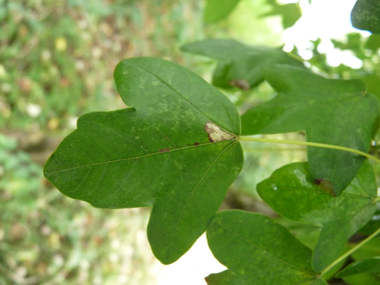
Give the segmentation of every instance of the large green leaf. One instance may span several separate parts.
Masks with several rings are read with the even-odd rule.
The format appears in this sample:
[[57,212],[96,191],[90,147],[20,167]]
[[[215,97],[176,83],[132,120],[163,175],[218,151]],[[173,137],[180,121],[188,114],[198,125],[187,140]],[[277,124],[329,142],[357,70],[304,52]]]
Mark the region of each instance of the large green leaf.
[[355,262],[353,263],[348,266],[343,270],[339,272],[336,276],[338,278],[346,277],[347,276],[354,275],[362,273],[374,273],[378,275],[380,274],[380,257],[374,257]]
[[219,261],[229,269],[217,274],[212,274],[206,278],[208,284],[227,285],[231,285],[258,284],[263,285],[268,284],[326,284],[317,282],[317,275],[313,270],[311,266],[311,250],[298,240],[285,228],[264,215],[257,213],[250,213],[236,210],[219,212],[211,223],[207,231],[207,237],[209,246],[212,252]]
[[[242,117],[242,135],[267,134],[306,131],[306,141],[342,146],[368,152],[370,145],[373,126],[379,111],[379,102],[375,96],[365,92],[366,88],[362,81],[356,80],[336,80],[326,79],[305,70],[294,67],[282,65],[276,65],[270,68],[265,69],[264,76],[279,94],[272,100],[249,110]],[[308,159],[313,180],[327,186],[337,195],[348,185],[360,168],[365,158],[362,156],[343,151],[322,148],[308,147]]]
[[359,29],[366,30],[371,31],[369,32],[380,34],[380,1],[376,0],[358,0],[355,5],[351,13],[351,19],[353,26]]
[[376,181],[372,167],[367,161],[363,165],[358,174],[339,197],[335,197],[326,192],[314,183],[313,178],[309,175],[308,163],[296,163],[287,165],[277,170],[267,179],[260,183],[257,187],[258,192],[262,199],[279,214],[291,220],[308,223],[321,226],[322,228],[319,238],[314,250],[313,257],[313,268],[318,272],[324,269],[340,255],[345,244],[352,235],[366,224],[371,218],[376,210],[376,204],[373,199],[376,197],[377,189]]
[[206,2],[204,14],[204,22],[208,24],[217,22],[225,18],[229,15],[239,2],[241,0],[206,0]]
[[304,64],[291,57],[279,48],[274,48],[259,46],[249,46],[234,40],[228,39],[207,39],[201,41],[190,43],[182,47],[183,51],[205,56],[218,60],[220,62],[214,72],[212,82],[216,86],[223,88],[229,88],[236,87],[245,90],[255,87],[264,80],[262,73],[262,68],[277,63],[292,65],[302,67]]
[[118,90],[126,104],[135,107],[111,112],[92,113],[81,117],[78,122],[78,128],[64,140],[45,165],[45,176],[64,194],[70,197],[86,201],[97,207],[108,208],[142,207],[154,205],[148,227],[148,236],[153,252],[160,261],[167,264],[173,262],[186,252],[203,232],[220,205],[229,186],[237,176],[243,164],[242,150],[236,139],[240,131],[239,115],[232,103],[221,93],[198,76],[180,66],[160,59],[138,58],[121,61],[115,71],[115,78]]

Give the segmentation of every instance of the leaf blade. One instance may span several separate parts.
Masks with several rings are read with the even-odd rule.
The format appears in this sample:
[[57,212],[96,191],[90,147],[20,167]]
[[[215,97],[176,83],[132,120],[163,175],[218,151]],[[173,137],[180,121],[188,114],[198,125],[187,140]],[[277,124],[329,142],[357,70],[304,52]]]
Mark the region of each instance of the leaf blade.
[[371,32],[376,34],[380,34],[380,3],[375,0],[358,0],[355,4],[351,13],[351,17],[352,25],[357,28],[363,30],[367,30]]
[[255,87],[263,81],[262,69],[267,66],[277,63],[292,65],[303,67],[302,63],[292,58],[286,53],[279,48],[272,48],[260,46],[249,46],[234,40],[228,39],[208,39],[187,44],[180,48],[182,51],[189,52],[194,54],[206,56],[220,61],[216,69],[213,74],[212,84],[219,87],[228,89],[229,88],[236,87],[245,90]]
[[283,227],[262,214],[233,210],[218,213],[207,230],[207,237],[210,248],[216,258],[223,264],[228,267],[228,270],[218,274],[213,274],[206,278],[208,284],[296,284],[302,283],[316,279],[316,274],[311,267],[310,261],[311,257],[311,250],[296,239]]
[[306,163],[296,163],[285,166],[275,171],[272,176],[259,184],[257,188],[259,194],[262,199],[279,214],[291,220],[322,226],[321,232],[313,254],[313,268],[319,272],[325,268],[338,257],[343,249],[344,245],[353,234],[367,223],[371,218],[376,210],[376,206],[372,199],[376,197],[377,189],[375,178],[371,166],[367,161],[358,174],[347,189],[338,197],[332,196],[322,190],[314,183],[310,176]]
[[374,258],[369,258],[359,261],[352,263],[345,268],[337,274],[336,275],[337,278],[340,278],[358,274],[365,273],[372,273],[379,274],[380,272],[380,257],[372,257]]
[[[359,80],[332,80],[326,79],[305,70],[283,65],[276,65],[275,68],[264,70],[265,77],[268,81],[279,93],[275,98],[270,101],[249,110],[242,115],[242,135],[265,134],[270,134],[301,131],[306,131],[306,141],[342,146],[368,152],[370,145],[372,133],[372,128],[378,115],[379,103],[374,95],[365,93],[365,85]],[[312,175],[315,180],[325,180],[332,183],[335,194],[339,195],[357,173],[366,158],[347,152],[337,150],[312,147],[307,147],[308,159]]]
[[[202,207],[210,206],[195,227],[185,223],[182,227],[182,233],[170,238],[170,242],[164,241],[151,243],[153,251],[164,264],[173,262],[186,252],[206,228],[208,221],[213,217],[227,190],[241,169],[243,161],[241,148],[236,139],[240,132],[240,117],[234,105],[221,93],[198,76],[175,64],[158,59],[140,58],[124,60],[116,67],[115,78],[118,89],[124,101],[134,107],[110,112],[100,112],[84,115],[78,121],[78,128],[64,140],[47,162],[44,169],[45,177],[50,181],[64,194],[72,198],[86,201],[97,207],[106,208],[117,208],[154,206],[153,220],[167,213],[163,197],[169,198],[181,198],[182,190],[192,191],[195,181],[201,181],[207,172],[224,177],[219,181],[215,179],[209,181],[211,189],[218,187],[216,198],[210,199]],[[161,248],[170,247],[170,244],[178,244],[180,254],[166,256],[158,253]],[[172,229],[169,223],[153,233],[163,236]],[[189,213],[200,213],[193,201],[188,209]],[[215,163],[211,162],[220,154],[224,154]],[[150,241],[155,239],[150,234]]]
[[207,24],[211,24],[219,21],[224,19],[225,18],[232,12],[239,2],[239,0],[206,0],[206,4],[204,14],[204,22]]

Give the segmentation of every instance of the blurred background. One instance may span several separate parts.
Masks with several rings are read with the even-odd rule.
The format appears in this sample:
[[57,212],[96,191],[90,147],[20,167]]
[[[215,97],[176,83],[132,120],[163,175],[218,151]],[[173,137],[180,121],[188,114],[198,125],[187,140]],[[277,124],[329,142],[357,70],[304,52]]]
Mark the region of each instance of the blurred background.
[[[380,97],[380,37],[351,28],[349,14],[356,0],[303,0],[299,1],[271,0],[240,0],[232,12],[221,19],[213,19],[209,11],[205,14],[206,0],[91,0],[87,1],[73,0],[0,0],[0,284],[205,284],[203,276],[223,270],[208,250],[204,235],[186,255],[173,265],[163,266],[152,255],[146,236],[146,227],[149,217],[150,208],[115,210],[95,209],[86,203],[66,198],[43,178],[42,171],[44,163],[64,137],[75,129],[78,117],[88,112],[113,110],[125,107],[116,90],[113,79],[113,70],[118,62],[126,58],[144,56],[164,58],[187,67],[209,81],[216,61],[183,53],[179,50],[183,44],[207,38],[233,38],[247,44],[279,47],[306,60],[305,64],[318,73],[331,78],[360,78],[367,82],[368,90]],[[274,217],[273,212],[256,196],[256,184],[267,177],[278,167],[296,161],[306,161],[305,148],[254,143],[244,144],[246,162],[242,172],[230,189],[222,208],[236,208],[263,212]],[[268,84],[264,83],[252,91],[222,90],[242,111],[272,98],[275,94]],[[303,134],[288,134],[270,137],[303,140]]]

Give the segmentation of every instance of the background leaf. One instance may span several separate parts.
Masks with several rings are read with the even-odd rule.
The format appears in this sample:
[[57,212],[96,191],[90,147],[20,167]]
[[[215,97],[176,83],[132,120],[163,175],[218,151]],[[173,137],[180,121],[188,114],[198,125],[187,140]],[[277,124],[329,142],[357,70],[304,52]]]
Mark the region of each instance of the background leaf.
[[[229,186],[239,173],[243,162],[242,151],[239,143],[235,139],[239,132],[239,115],[232,103],[221,93],[198,76],[175,64],[157,59],[142,58],[125,60],[118,65],[115,71],[115,78],[119,92],[126,103],[136,107],[112,112],[92,113],[81,117],[78,122],[78,129],[64,140],[46,163],[45,168],[45,176],[64,194],[70,197],[87,201],[96,207],[109,208],[141,207],[154,205],[148,227],[148,237],[154,254],[163,263],[172,263],[186,252],[200,235],[205,231],[208,223],[219,207]],[[212,126],[211,130],[205,126]]]
[[262,73],[262,68],[277,63],[292,65],[302,67],[303,64],[290,56],[279,48],[274,48],[259,46],[249,46],[234,40],[228,39],[207,39],[200,41],[191,43],[184,45],[181,49],[184,51],[209,57],[218,60],[219,64],[213,74],[212,84],[219,87],[228,89],[234,87],[247,90],[256,86],[264,80]]
[[257,187],[258,192],[262,199],[279,214],[291,220],[308,223],[321,226],[322,228],[319,238],[314,250],[313,257],[313,266],[316,271],[320,272],[338,257],[341,253],[345,244],[352,235],[366,224],[372,217],[376,209],[376,205],[373,201],[377,193],[376,181],[372,167],[367,161],[363,166],[358,174],[339,197],[335,197],[327,193],[313,182],[309,172],[307,163],[296,163],[285,166],[277,170],[267,179],[260,183]]
[[272,10],[260,16],[263,17],[278,15],[281,16],[283,28],[286,29],[293,26],[300,18],[302,16],[302,12],[300,7],[298,3],[291,3],[283,5],[279,5],[276,1],[277,0],[267,0],[267,3],[272,6]]
[[351,20],[354,27],[363,30],[367,30],[373,33],[380,34],[380,2],[377,0],[358,0],[355,5],[351,13]]
[[367,272],[370,273],[380,274],[380,257],[373,257],[356,262],[352,263],[343,270],[339,272],[336,276],[338,278],[346,277],[347,276],[354,275]]
[[[265,69],[264,76],[279,94],[272,100],[249,110],[242,116],[242,134],[245,135],[282,133],[306,130],[306,141],[343,146],[367,152],[369,151],[373,126],[379,112],[379,102],[374,95],[366,93],[364,83],[358,80],[330,80],[314,74],[306,70],[284,65],[278,65]],[[313,180],[325,185],[326,191],[333,191],[337,196],[349,184],[360,168],[365,158],[348,152],[314,147],[307,147],[311,175]]]
[[212,274],[206,278],[208,284],[228,285],[235,284],[319,284],[313,283],[316,279],[316,274],[311,267],[311,250],[304,245],[299,241],[285,228],[264,215],[256,213],[250,213],[236,210],[219,212],[211,223],[207,231],[207,237],[210,248],[216,258],[223,264],[228,267],[228,270],[217,274]]
[[207,25],[208,24],[214,23],[224,19],[225,18],[230,14],[239,2],[241,0],[206,0],[206,4],[204,12],[204,21]]

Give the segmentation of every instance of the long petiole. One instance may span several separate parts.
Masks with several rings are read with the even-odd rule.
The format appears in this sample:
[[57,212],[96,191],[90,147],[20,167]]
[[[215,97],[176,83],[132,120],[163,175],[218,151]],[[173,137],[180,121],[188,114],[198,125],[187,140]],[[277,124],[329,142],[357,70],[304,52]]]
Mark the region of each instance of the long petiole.
[[345,258],[347,257],[358,249],[365,244],[375,237],[376,235],[380,233],[380,228],[377,230],[367,238],[348,251],[341,256],[324,269],[321,273],[321,277],[322,276],[325,274],[333,267]]
[[364,156],[377,162],[378,163],[380,163],[379,159],[369,154],[355,149],[339,146],[320,143],[309,142],[295,141],[287,140],[269,139],[259,138],[247,137],[241,136],[240,138],[239,136],[239,141],[246,141],[263,142],[272,143],[289,144],[300,145],[311,146],[316,147],[333,149],[350,152],[353,153]]

